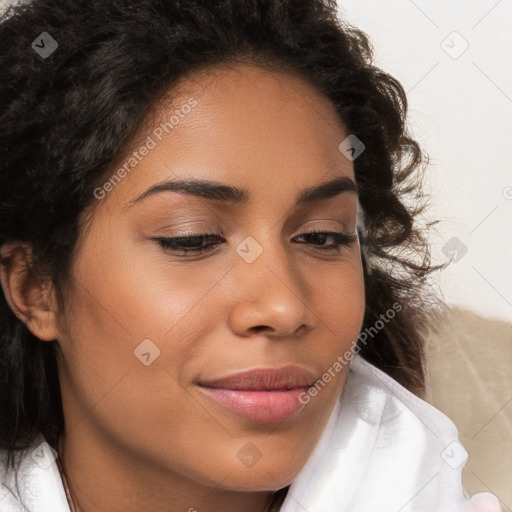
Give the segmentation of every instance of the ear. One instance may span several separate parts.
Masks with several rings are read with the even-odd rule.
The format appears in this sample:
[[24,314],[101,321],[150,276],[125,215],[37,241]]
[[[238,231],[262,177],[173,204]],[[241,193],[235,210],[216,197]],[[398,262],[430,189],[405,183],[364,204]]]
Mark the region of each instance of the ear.
[[32,250],[31,245],[23,242],[12,242],[0,247],[0,280],[8,304],[17,317],[26,324],[27,328],[38,338],[45,341],[51,341],[57,338],[57,302],[55,298],[54,288],[50,280],[37,274],[33,264]]

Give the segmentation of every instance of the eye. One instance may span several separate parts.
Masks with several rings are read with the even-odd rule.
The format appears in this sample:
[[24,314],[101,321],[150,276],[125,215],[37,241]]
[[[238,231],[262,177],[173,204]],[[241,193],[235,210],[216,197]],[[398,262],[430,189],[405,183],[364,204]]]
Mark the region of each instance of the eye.
[[[154,238],[164,250],[184,254],[201,254],[209,252],[214,249],[217,245],[226,241],[222,235],[217,233],[206,233],[204,234],[193,234],[185,236],[175,237],[160,237]],[[332,232],[316,230],[297,236],[295,239],[303,239],[307,238],[313,241],[307,245],[314,245],[319,250],[323,251],[340,252],[344,246],[349,246],[357,241],[357,235],[337,232]],[[328,246],[325,246],[325,241],[330,238],[335,241]]]
[[[317,230],[312,231],[299,236],[295,239],[308,237],[310,239],[317,242],[312,244],[318,246],[317,249],[323,251],[328,251],[340,253],[345,246],[349,246],[355,243],[358,239],[357,235],[340,232],[333,232]],[[335,241],[331,244],[325,247],[325,241],[329,238]]]
[[203,246],[204,242],[218,240],[226,240],[219,234],[195,234],[186,236],[167,238],[169,237],[158,237],[154,239],[160,244],[162,248],[166,250],[184,253],[190,253],[199,254],[211,251],[220,242],[214,243],[210,243]]

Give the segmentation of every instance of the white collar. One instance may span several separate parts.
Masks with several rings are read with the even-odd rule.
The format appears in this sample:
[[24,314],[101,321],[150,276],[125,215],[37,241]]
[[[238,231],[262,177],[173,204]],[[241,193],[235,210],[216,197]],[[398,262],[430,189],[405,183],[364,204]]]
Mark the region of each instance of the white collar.
[[488,493],[477,493],[469,501],[464,494],[461,475],[468,454],[458,440],[458,432],[452,421],[440,411],[410,392],[389,376],[355,354],[340,398],[314,451],[291,485],[280,512],[410,512],[414,511],[457,512],[500,512],[499,499]]
[[[458,432],[452,421],[438,410],[408,391],[389,376],[355,354],[341,395],[312,454],[291,485],[280,512],[409,512],[416,511],[455,512],[501,512],[497,498],[488,493],[477,493],[469,501],[464,495],[461,477],[462,468],[468,456],[458,439]],[[21,464],[18,480],[20,491],[26,505],[31,512],[70,512],[57,464],[53,463],[44,468],[32,458],[32,450],[28,450]],[[24,512],[14,494],[6,489],[15,489],[14,474],[5,475],[1,468],[0,512]],[[40,434],[34,443],[35,448],[45,441]],[[49,446],[45,444],[45,457],[50,457]],[[1,452],[0,463],[5,460],[5,453]]]

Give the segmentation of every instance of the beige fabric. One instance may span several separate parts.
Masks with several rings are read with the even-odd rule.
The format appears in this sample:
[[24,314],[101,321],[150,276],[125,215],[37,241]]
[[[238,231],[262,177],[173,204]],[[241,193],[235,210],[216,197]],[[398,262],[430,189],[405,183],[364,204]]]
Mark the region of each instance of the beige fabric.
[[428,367],[426,400],[450,417],[458,428],[461,442],[469,453],[469,459],[463,471],[463,483],[469,494],[484,491],[493,492],[500,500],[503,511],[512,512],[512,324],[483,317],[468,310],[452,308],[437,316],[427,336],[427,363]]

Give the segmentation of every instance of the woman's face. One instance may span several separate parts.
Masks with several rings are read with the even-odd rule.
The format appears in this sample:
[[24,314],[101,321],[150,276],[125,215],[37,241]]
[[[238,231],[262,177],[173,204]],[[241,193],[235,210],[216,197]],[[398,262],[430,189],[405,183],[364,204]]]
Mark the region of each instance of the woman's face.
[[[63,439],[69,459],[79,458],[82,472],[90,470],[89,481],[102,477],[128,484],[145,475],[145,492],[162,488],[162,482],[179,482],[184,495],[193,488],[198,501],[189,505],[200,510],[200,500],[222,490],[259,491],[276,490],[290,483],[310,456],[341,392],[349,367],[344,367],[305,405],[297,403],[296,392],[278,391],[254,390],[256,379],[240,381],[254,391],[212,392],[202,384],[250,369],[279,369],[290,364],[309,373],[308,384],[320,378],[352,344],[361,329],[365,302],[359,241],[340,243],[335,235],[307,235],[314,230],[356,235],[357,195],[342,185],[354,180],[353,165],[337,148],[348,135],[330,102],[300,78],[240,65],[234,69],[203,72],[186,81],[173,95],[173,106],[161,109],[154,123],[143,132],[133,149],[138,155],[118,174],[128,157],[116,164],[104,182],[116,174],[110,185],[97,189],[72,267],[67,309],[58,315],[58,340],[63,352],[60,373],[66,429]],[[190,191],[170,190],[176,180],[210,182],[225,189],[200,195],[201,185]],[[211,234],[205,241],[180,241],[190,247],[211,246],[202,253],[184,252],[164,239]],[[307,199],[304,192],[336,178],[345,180],[340,188],[325,189]],[[226,191],[232,187],[244,192],[243,198]]]

